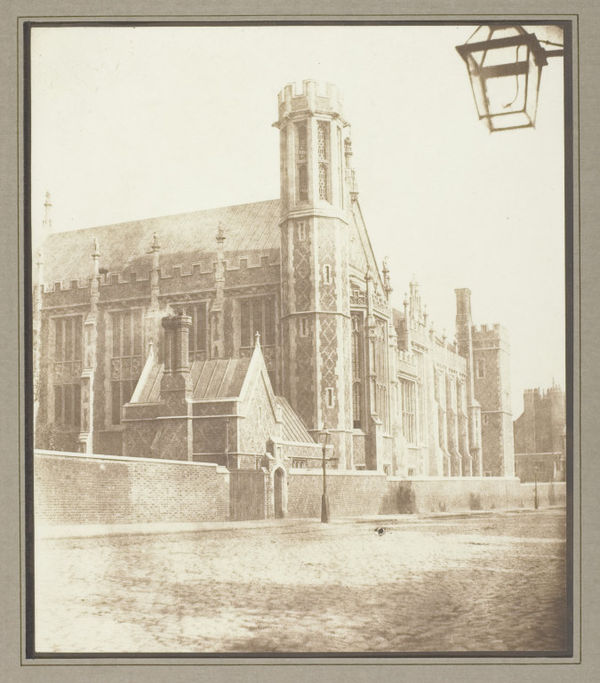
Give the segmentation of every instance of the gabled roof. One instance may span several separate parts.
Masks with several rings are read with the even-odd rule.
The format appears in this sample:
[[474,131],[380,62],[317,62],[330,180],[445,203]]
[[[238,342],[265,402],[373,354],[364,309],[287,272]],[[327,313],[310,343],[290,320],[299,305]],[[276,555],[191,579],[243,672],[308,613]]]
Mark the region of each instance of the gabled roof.
[[250,358],[231,358],[227,359],[213,359],[202,361],[193,361],[191,372],[193,387],[192,396],[193,400],[212,400],[224,398],[236,398],[240,395],[250,362]]
[[216,252],[216,233],[220,223],[225,231],[225,255],[258,253],[278,262],[280,242],[279,226],[281,201],[277,199],[167,216],[151,218],[116,224],[63,232],[51,233],[42,244],[44,267],[44,282],[49,283],[64,280],[84,279],[90,277],[92,265],[93,240],[98,239],[100,255],[100,267],[110,272],[120,272],[128,268],[138,274],[150,270],[151,258],[148,253],[155,232],[159,240],[161,269],[175,265],[190,266],[201,256]]
[[275,397],[281,408],[281,415],[283,423],[282,438],[285,441],[304,443],[310,443],[314,441],[298,414],[292,408],[287,399],[281,396]]
[[[235,399],[239,397],[250,362],[250,358],[231,358],[225,359],[194,360],[191,366],[192,390],[192,399],[208,401],[225,398]],[[143,384],[140,388],[139,394],[135,393],[131,403],[155,403],[160,401],[160,386],[164,367],[162,363],[154,362],[146,377],[142,378]]]
[[362,277],[368,267],[370,269],[372,278],[377,278],[379,286],[383,288],[383,281],[378,263],[373,250],[360,205],[357,200],[353,202],[351,212],[352,218],[350,228],[350,245],[349,264],[351,268],[356,268],[359,272]]

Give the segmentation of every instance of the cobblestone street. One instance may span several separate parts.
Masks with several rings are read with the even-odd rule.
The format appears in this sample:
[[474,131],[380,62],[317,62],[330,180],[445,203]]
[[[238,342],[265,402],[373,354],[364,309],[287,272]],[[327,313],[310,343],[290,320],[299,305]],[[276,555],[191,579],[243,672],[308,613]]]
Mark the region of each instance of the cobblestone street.
[[558,651],[567,647],[567,624],[564,509],[544,511],[385,521],[385,533],[375,533],[376,523],[358,520],[321,525],[310,519],[257,528],[234,527],[202,532],[38,540],[36,547],[36,648],[38,652],[331,652]]

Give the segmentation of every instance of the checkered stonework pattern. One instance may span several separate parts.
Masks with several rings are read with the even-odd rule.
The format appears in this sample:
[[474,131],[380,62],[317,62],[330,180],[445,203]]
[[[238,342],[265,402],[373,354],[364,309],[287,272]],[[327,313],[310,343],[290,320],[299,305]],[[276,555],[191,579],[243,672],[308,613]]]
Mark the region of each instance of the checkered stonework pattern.
[[312,338],[308,337],[296,337],[295,370],[295,392],[296,398],[295,403],[295,407],[305,424],[310,427],[314,424],[315,412],[315,402],[314,392],[306,390],[307,385],[312,385],[314,374],[314,368],[313,361],[315,352]]
[[[323,419],[328,428],[337,428],[339,424],[338,412],[339,408],[338,381],[336,370],[338,359],[337,319],[333,316],[321,316],[319,337],[320,347],[320,356],[322,408]],[[333,406],[329,406],[327,402],[327,388],[334,388]]]
[[296,312],[311,310],[311,298],[312,288],[310,257],[311,243],[309,238],[307,237],[306,241],[299,243],[294,246],[294,254],[293,258],[294,264],[294,285],[296,308]]
[[[338,260],[336,257],[336,250],[335,227],[325,224],[319,226],[319,263],[320,269],[319,287],[321,307],[322,310],[333,311],[337,310],[336,291],[336,287],[338,264]],[[325,279],[325,267],[329,265],[330,279],[329,284]]]

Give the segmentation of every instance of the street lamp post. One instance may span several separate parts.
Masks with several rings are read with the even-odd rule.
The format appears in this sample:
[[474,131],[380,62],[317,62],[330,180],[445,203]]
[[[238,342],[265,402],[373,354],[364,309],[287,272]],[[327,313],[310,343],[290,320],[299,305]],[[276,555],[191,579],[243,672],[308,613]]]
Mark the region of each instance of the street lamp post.
[[329,503],[327,494],[326,477],[326,471],[327,449],[329,438],[329,432],[325,431],[323,434],[322,445],[322,488],[321,511],[321,523],[329,523]]

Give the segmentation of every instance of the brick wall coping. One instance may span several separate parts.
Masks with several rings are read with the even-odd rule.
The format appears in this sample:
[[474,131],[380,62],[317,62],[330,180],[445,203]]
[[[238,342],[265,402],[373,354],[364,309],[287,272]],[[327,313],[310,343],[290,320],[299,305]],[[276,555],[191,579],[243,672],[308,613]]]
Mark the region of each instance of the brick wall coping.
[[[334,470],[327,469],[327,477],[334,476],[375,476],[384,478],[386,477],[385,473],[372,470],[350,470],[332,469]],[[311,475],[313,476],[318,475],[322,476],[322,469],[320,466],[315,468],[292,468],[288,471],[290,475]]]
[[102,460],[133,463],[137,462],[157,464],[182,465],[196,467],[207,467],[214,468],[216,472],[229,474],[229,470],[223,466],[215,463],[198,462],[183,460],[175,460],[154,458],[132,457],[119,456],[100,454],[88,454],[76,452],[57,451],[34,449],[34,455],[43,455],[53,457],[63,457],[74,458],[82,460]]
[[494,481],[521,482],[518,477],[480,476],[450,477],[452,476],[424,476],[410,477],[388,476],[388,481],[417,482],[426,482],[433,481],[454,482],[477,481]]
[[[273,443],[277,445],[287,446],[288,445],[292,446],[307,447],[321,451],[322,451],[322,445],[318,443],[314,442],[304,442],[290,441],[280,440],[276,438],[272,439]],[[328,445],[326,450],[331,451],[333,447],[332,445]]]
[[560,451],[556,451],[554,452],[524,452],[516,453],[515,451],[515,456],[527,456],[531,457],[538,456],[563,456],[563,453]]

